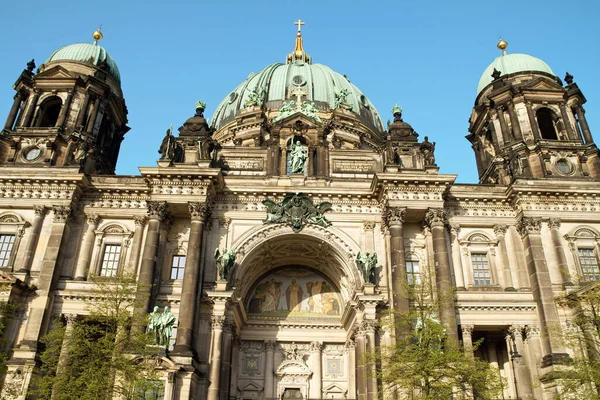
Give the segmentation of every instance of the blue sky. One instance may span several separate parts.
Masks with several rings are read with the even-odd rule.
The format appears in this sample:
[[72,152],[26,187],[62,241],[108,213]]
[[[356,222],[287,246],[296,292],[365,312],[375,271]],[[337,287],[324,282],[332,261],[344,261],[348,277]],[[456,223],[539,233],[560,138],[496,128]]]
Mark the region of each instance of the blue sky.
[[586,110],[592,133],[600,142],[600,1],[446,1],[290,1],[198,1],[194,2],[116,1],[106,0],[101,2],[59,1],[4,2],[0,8],[0,117],[3,121],[9,111],[14,93],[11,86],[32,57],[40,65],[56,48],[78,42],[92,42],[91,34],[101,22],[104,35],[101,44],[114,58],[120,69],[124,94],[128,106],[130,130],[123,143],[116,173],[126,175],[139,174],[137,166],[155,166],[161,140],[170,123],[177,127],[194,114],[194,104],[200,97],[207,102],[206,116],[211,117],[218,103],[251,73],[275,62],[285,62],[285,57],[293,48],[296,28],[293,22],[299,18],[306,22],[303,28],[304,46],[315,62],[325,64],[348,77],[375,105],[385,121],[391,117],[390,109],[396,102],[404,108],[404,118],[421,136],[436,142],[436,161],[442,173],[459,174],[458,182],[477,183],[476,163],[469,143],[465,137],[480,75],[499,53],[495,46],[500,35],[509,43],[508,52],[529,54],[544,59],[561,79],[569,70],[587,98]]

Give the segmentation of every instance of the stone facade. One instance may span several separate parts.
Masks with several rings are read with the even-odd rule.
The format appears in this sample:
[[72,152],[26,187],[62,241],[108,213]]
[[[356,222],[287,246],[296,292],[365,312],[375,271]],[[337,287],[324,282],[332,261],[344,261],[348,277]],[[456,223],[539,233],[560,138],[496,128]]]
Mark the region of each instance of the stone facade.
[[[142,167],[140,177],[111,176],[126,125],[126,110],[117,82],[97,66],[56,60],[37,71],[25,70],[16,86],[17,96],[0,140],[0,241],[12,241],[1,266],[2,299],[25,305],[6,331],[13,347],[6,380],[19,383],[23,399],[30,386],[39,341],[53,319],[86,314],[82,301],[89,297],[90,276],[114,276],[127,272],[136,273],[140,283],[152,288],[142,313],[168,305],[178,320],[168,356],[162,360],[166,399],[340,398],[376,400],[380,388],[362,361],[366,351],[394,340],[394,333],[377,328],[385,309],[406,310],[409,306],[402,284],[418,267],[433,266],[437,291],[456,294],[456,303],[444,304],[439,316],[449,335],[462,340],[468,350],[475,340],[486,338],[476,355],[489,361],[506,379],[505,398],[552,399],[558,388],[545,378],[570,352],[550,325],[566,326],[574,312],[554,300],[585,284],[589,276],[581,269],[582,250],[598,264],[600,236],[600,170],[597,152],[581,106],[586,100],[571,79],[564,88],[559,78],[529,72],[496,79],[477,98],[467,139],[473,143],[481,184],[455,184],[456,175],[439,174],[434,155],[435,143],[420,139],[396,107],[387,131],[374,129],[360,113],[340,101],[337,108],[317,107],[316,116],[299,109],[281,120],[267,98],[251,102],[216,130],[207,124],[202,103],[183,126],[165,137],[157,167]],[[52,127],[41,127],[30,121],[42,118],[45,92],[63,99]],[[237,258],[233,269],[223,281],[214,259],[214,249],[234,249]],[[292,143],[299,143],[307,151],[303,173],[291,174],[288,167]],[[355,261],[358,253],[377,254],[374,283],[367,281]],[[556,136],[541,132],[535,110],[546,107],[552,115]],[[307,202],[290,203],[299,192],[323,215],[309,213]],[[513,369],[509,355],[515,349],[524,359]],[[108,265],[106,255],[109,250],[118,253],[118,262]],[[87,144],[75,163],[77,143]],[[28,158],[31,146],[41,149]]]

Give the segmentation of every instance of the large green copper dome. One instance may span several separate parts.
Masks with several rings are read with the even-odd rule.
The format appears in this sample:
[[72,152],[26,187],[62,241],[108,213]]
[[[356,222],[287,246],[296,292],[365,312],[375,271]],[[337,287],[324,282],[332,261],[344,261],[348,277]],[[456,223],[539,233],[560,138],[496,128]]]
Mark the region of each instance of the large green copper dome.
[[259,72],[250,74],[247,79],[239,85],[219,104],[212,118],[211,125],[218,129],[235,118],[251,98],[258,94],[262,97],[262,105],[267,109],[275,110],[281,108],[284,101],[294,100],[293,92],[297,90],[304,93],[304,99],[314,103],[318,110],[328,110],[336,108],[336,94],[347,93],[345,103],[352,106],[352,110],[367,125],[378,130],[383,130],[383,125],[379,114],[373,105],[360,90],[344,76],[321,64],[310,64],[308,56],[285,64],[279,63],[271,64]]
[[538,58],[525,54],[508,54],[504,53],[495,59],[485,70],[481,76],[476,93],[480,94],[493,80],[492,74],[495,69],[501,72],[501,76],[521,72],[541,72],[553,75],[555,75],[551,69],[545,62]]
[[106,70],[116,81],[120,83],[120,74],[117,65],[113,59],[104,48],[96,44],[84,43],[76,43],[60,48],[52,53],[45,63],[48,63],[58,61],[75,61],[87,63],[97,66],[102,64],[106,64]]

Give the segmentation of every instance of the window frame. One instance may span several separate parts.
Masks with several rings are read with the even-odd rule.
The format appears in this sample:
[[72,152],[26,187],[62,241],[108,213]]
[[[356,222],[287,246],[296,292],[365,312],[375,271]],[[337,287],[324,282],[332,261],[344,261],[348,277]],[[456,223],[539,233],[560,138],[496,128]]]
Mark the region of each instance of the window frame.
[[[122,275],[129,258],[131,240],[134,232],[129,230],[119,222],[109,221],[100,228],[95,231],[95,244],[92,257],[92,265],[94,267],[89,269],[88,275],[109,279],[117,277]],[[102,271],[104,260],[105,251],[108,246],[114,246],[117,245],[121,246],[117,270],[116,275],[110,276],[102,276]]]
[[[487,252],[479,252],[474,251],[470,253],[470,257],[473,277],[473,286],[478,287],[489,287],[493,286],[492,274],[490,266],[489,258]],[[479,277],[476,273],[478,271],[487,271],[487,276],[483,277]],[[489,282],[486,284],[479,284],[477,281],[484,280]],[[485,264],[486,268],[476,268],[476,266],[483,265]],[[476,257],[481,257],[481,260],[475,260]]]
[[[502,288],[502,286],[507,287],[513,282],[501,282],[500,275],[497,270],[498,266],[496,258],[497,252],[498,240],[491,239],[491,235],[483,231],[477,230],[468,232],[463,239],[458,241],[461,247],[462,264],[467,270],[465,276],[465,285],[470,289],[489,289],[489,290]],[[486,256],[487,263],[490,276],[490,285],[476,285],[475,276],[475,270],[473,262],[473,254],[481,254]]]
[[16,270],[15,266],[22,238],[24,237],[26,228],[30,227],[31,225],[28,221],[24,220],[20,215],[10,212],[5,212],[0,214],[0,235],[10,235],[14,236],[14,240],[12,244],[12,248],[5,267],[0,267],[0,270],[12,272]]
[[[187,255],[178,253],[177,254],[173,254],[171,257],[171,266],[170,271],[169,280],[174,281],[179,280],[183,280],[183,276],[185,272],[185,266],[187,259]],[[174,263],[176,258],[182,258],[183,260],[183,264],[178,264],[177,269],[177,276],[179,276],[179,270],[181,270],[181,278],[173,278],[173,271],[175,266]]]
[[579,252],[581,250],[592,250],[592,253],[595,257],[597,263],[600,269],[600,232],[597,230],[589,226],[582,225],[575,228],[569,233],[564,236],[568,243],[576,270],[577,280],[579,284],[587,284],[600,281],[600,280],[589,280],[585,279],[584,269],[581,260]]
[[[406,279],[409,286],[414,286],[416,283],[417,285],[421,283],[421,263],[419,259],[413,256],[405,259],[405,263]],[[411,272],[409,272],[409,262],[413,267]],[[415,274],[414,268],[416,262],[417,271]],[[410,279],[411,275],[413,279]]]

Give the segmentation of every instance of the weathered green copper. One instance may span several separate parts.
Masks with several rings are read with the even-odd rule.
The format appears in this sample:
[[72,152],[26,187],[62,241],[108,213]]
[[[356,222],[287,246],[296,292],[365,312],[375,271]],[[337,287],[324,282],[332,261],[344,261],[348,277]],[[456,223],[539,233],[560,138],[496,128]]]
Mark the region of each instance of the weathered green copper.
[[76,61],[91,64],[97,66],[105,65],[106,72],[113,77],[116,81],[120,83],[120,72],[114,60],[102,46],[86,43],[76,43],[58,49],[51,54],[46,61],[45,64],[60,61]]
[[298,140],[297,142],[292,144],[292,148],[290,154],[289,160],[289,164],[290,170],[292,174],[305,174],[306,170],[306,162],[308,155],[306,150]]
[[224,248],[220,251],[218,247],[215,250],[214,257],[220,279],[225,281],[229,279],[232,270],[235,264],[236,258],[235,252],[232,248],[228,249]]
[[195,103],[195,107],[196,109],[200,109],[204,110],[206,107],[206,103],[201,99]]
[[164,308],[163,313],[159,312],[159,307],[155,306],[152,313],[148,314],[147,319],[147,332],[150,338],[154,343],[154,344],[165,348],[169,346],[169,342],[172,335],[173,327],[175,323],[175,317],[168,307]]
[[377,265],[377,254],[375,253],[370,254],[367,252],[363,254],[359,251],[356,258],[356,263],[359,269],[362,273],[363,277],[365,283],[375,284],[375,269]]
[[297,193],[293,195],[287,195],[281,203],[276,203],[271,200],[264,200],[263,203],[266,207],[267,217],[263,222],[264,224],[275,223],[281,223],[289,225],[294,232],[298,233],[308,224],[312,224],[324,227],[328,227],[332,224],[322,215],[327,211],[331,210],[332,206],[331,202],[322,202],[316,207],[309,197],[301,193]]
[[551,69],[545,62],[538,58],[525,54],[512,53],[508,54],[504,54],[496,58],[484,71],[479,81],[477,92],[479,94],[493,81],[492,74],[495,69],[501,72],[501,76],[521,72],[541,72],[553,75],[555,75]]
[[402,114],[403,110],[402,107],[397,104],[396,103],[392,109],[392,115],[398,114]]

